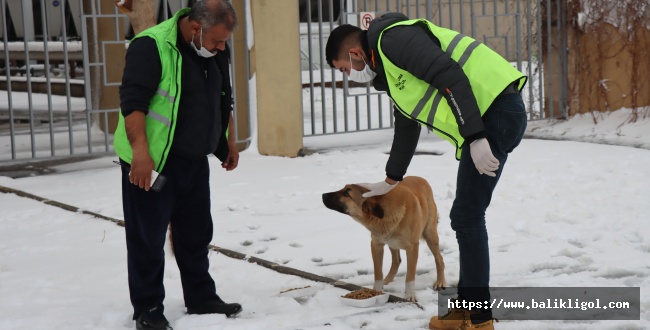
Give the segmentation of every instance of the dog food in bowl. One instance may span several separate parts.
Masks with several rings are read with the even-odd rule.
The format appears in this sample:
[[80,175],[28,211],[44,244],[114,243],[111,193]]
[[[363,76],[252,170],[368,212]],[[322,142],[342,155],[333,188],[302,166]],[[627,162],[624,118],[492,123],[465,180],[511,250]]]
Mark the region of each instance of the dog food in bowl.
[[382,304],[387,301],[388,295],[381,291],[370,289],[364,288],[357,290],[353,291],[345,295],[340,297],[340,301],[344,304],[356,307],[368,307],[373,306],[377,304]]
[[344,298],[357,299],[365,299],[377,296],[383,294],[383,292],[381,291],[370,289],[365,288],[357,290],[356,290],[349,293],[343,296]]

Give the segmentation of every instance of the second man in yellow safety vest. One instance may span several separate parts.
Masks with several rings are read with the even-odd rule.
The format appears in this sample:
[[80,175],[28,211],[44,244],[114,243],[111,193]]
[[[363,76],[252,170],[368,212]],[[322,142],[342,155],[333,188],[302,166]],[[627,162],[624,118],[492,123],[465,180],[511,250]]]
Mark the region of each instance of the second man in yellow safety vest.
[[[348,75],[349,79],[359,82],[372,82],[375,89],[387,92],[394,103],[395,129],[394,139],[386,168],[386,180],[364,185],[369,189],[364,198],[386,194],[403,179],[415,151],[422,126],[432,130],[455,147],[455,156],[459,161],[457,176],[456,196],[450,213],[451,225],[456,234],[459,247],[460,260],[458,299],[473,302],[490,300],[489,283],[490,266],[485,213],[510,152],[521,142],[526,126],[527,116],[520,92],[528,78],[513,67],[508,61],[485,45],[455,31],[439,27],[424,19],[410,20],[401,13],[388,13],[372,21],[367,32],[353,25],[342,25],[333,30],[326,45],[326,58],[329,65]],[[433,316],[430,322],[430,329],[493,329],[491,310],[478,312],[453,308],[446,316]],[[406,297],[414,297],[413,285],[406,285]],[[382,283],[375,283],[375,289],[381,289]]]

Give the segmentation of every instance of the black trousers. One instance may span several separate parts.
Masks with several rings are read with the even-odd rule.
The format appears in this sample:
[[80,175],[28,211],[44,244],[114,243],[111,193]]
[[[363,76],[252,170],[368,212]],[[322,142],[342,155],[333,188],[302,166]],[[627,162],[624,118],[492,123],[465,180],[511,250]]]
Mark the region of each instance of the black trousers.
[[196,160],[188,160],[170,155],[161,174],[167,177],[167,181],[161,192],[146,191],[129,182],[129,170],[122,166],[122,193],[128,257],[128,276],[131,302],[134,309],[134,320],[142,312],[157,307],[160,312],[164,311],[163,302],[165,295],[163,280],[165,256],[164,249],[167,228],[170,223],[175,257],[180,272],[184,298],[186,306],[195,306],[218,298],[214,282],[209,273],[208,244],[212,241],[213,225],[210,210],[209,168],[207,157]]

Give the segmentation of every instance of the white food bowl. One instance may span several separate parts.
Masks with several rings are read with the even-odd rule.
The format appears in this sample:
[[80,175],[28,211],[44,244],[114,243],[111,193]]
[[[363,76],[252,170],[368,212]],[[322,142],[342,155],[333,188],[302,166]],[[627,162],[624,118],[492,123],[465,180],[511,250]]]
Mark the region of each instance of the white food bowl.
[[365,299],[358,299],[346,298],[342,296],[339,298],[342,304],[361,308],[370,307],[375,305],[377,301],[377,296]]
[[383,294],[364,299],[360,299],[346,298],[340,295],[339,299],[342,304],[351,306],[356,307],[364,308],[366,307],[377,306],[385,304],[388,300],[390,295],[387,293]]
[[383,293],[385,294],[382,294],[375,297],[377,298],[376,305],[384,305],[388,300],[390,296],[391,295],[387,293]]

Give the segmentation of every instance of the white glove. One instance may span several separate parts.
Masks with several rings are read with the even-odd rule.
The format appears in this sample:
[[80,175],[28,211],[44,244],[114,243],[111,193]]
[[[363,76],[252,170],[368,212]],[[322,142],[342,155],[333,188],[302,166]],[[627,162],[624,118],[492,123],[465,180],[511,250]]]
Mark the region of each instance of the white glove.
[[500,164],[498,160],[493,156],[489,143],[486,138],[482,138],[474,141],[470,144],[470,153],[473,161],[476,167],[480,174],[485,174],[492,177],[496,177],[495,171],[498,170]]
[[357,184],[360,186],[370,190],[362,195],[362,197],[366,198],[380,195],[384,195],[394,188],[399,182],[398,182],[393,185],[391,185],[384,181],[374,183],[363,183]]

